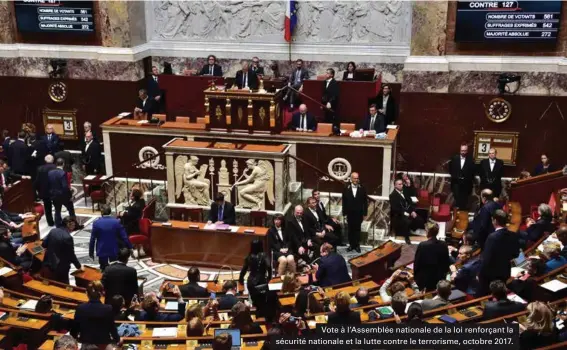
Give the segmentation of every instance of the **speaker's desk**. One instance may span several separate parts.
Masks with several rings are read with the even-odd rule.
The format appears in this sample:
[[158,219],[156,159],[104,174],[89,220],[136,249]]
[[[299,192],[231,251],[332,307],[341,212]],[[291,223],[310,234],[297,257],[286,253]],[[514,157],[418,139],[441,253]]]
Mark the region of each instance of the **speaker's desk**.
[[[220,267],[224,265],[239,269],[243,265],[244,259],[250,252],[250,243],[257,238],[263,242],[265,252],[268,252],[267,228],[261,227],[233,226],[231,231],[212,229],[205,229],[206,224],[202,223],[179,221],[169,221],[170,226],[159,223],[152,223],[151,236],[152,259],[156,262],[179,263],[191,265],[209,266]],[[252,229],[254,232],[245,232]]]

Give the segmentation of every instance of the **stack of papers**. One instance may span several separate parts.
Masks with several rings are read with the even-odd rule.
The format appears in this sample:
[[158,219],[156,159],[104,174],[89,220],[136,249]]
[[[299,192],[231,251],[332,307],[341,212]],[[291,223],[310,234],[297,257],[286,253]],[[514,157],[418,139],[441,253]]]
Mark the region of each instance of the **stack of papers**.
[[136,123],[138,124],[145,124],[150,122],[147,120],[141,120]]
[[520,274],[526,271],[525,269],[518,267],[512,267],[511,270],[511,277],[515,278],[516,277]]
[[178,302],[176,301],[168,301],[165,306],[165,310],[168,311],[177,311],[178,309]]
[[281,290],[283,286],[283,282],[279,282],[281,283],[272,283],[268,284],[268,287],[270,291],[279,291]]
[[128,112],[123,112],[117,115],[120,117],[125,117],[130,115],[132,113]]
[[541,287],[542,287],[549,290],[553,292],[556,292],[563,289],[567,288],[567,284],[564,283],[558,280],[552,280],[552,281],[542,284]]
[[8,267],[3,267],[1,268],[0,269],[0,276],[2,276],[13,271],[14,270]]
[[96,176],[92,175],[90,175],[85,177],[84,176],[84,180],[91,180],[95,179]]
[[514,293],[511,293],[507,295],[507,299],[511,301],[518,302],[523,304],[527,304],[527,302],[519,296]]
[[208,288],[208,286],[207,282],[197,282],[198,285],[203,288]]
[[164,327],[162,328],[154,328],[152,332],[152,337],[173,337],[173,338],[177,337],[177,328],[175,327]]
[[38,302],[37,300],[28,300],[23,304],[18,307],[23,310],[35,311],[36,306]]

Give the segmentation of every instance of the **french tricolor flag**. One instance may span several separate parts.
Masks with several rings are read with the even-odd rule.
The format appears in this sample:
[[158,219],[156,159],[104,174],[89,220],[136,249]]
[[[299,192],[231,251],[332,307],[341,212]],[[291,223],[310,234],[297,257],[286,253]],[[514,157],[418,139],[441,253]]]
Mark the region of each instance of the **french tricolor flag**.
[[287,3],[286,9],[285,24],[285,30],[284,34],[285,40],[289,42],[291,41],[293,32],[297,22],[296,10],[297,11],[296,7],[297,1],[293,0],[288,0]]

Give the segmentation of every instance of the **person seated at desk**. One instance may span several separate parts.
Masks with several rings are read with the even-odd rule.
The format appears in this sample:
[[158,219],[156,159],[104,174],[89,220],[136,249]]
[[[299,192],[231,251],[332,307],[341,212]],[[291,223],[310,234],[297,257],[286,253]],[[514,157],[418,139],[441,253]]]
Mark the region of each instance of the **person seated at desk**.
[[205,298],[209,296],[209,294],[206,288],[200,286],[198,283],[200,279],[200,270],[195,267],[191,267],[187,273],[188,283],[180,286],[181,295],[185,298]]
[[391,301],[393,295],[400,291],[404,293],[406,288],[411,288],[415,294],[420,293],[419,288],[415,282],[412,273],[403,269],[398,269],[383,283],[379,290],[379,293],[383,303],[387,303]]
[[550,160],[546,153],[542,153],[541,158],[541,163],[537,165],[532,174],[532,176],[536,176],[546,174],[555,171],[556,169],[554,166],[550,164]]
[[148,120],[148,121],[152,119],[152,115],[154,111],[155,102],[148,95],[146,89],[140,89],[138,96],[139,97],[136,103],[136,106],[134,110],[134,119],[144,119]]
[[160,300],[155,292],[146,293],[142,302],[142,310],[136,316],[136,321],[146,321],[169,322],[178,322],[184,318],[185,308],[186,306],[179,290],[178,286],[166,283],[159,289],[162,290],[169,289],[168,292],[170,292],[177,298],[178,306],[178,313],[171,313],[159,312],[160,308]]
[[469,245],[464,245],[459,248],[457,260],[461,263],[461,267],[457,269],[454,265],[450,265],[451,275],[451,279],[457,289],[461,290],[463,292],[472,296],[476,295],[478,287],[478,281],[476,278],[480,269],[480,260],[476,257],[472,257],[473,248]]
[[350,295],[342,290],[335,296],[335,300],[336,310],[328,315],[328,319],[327,324],[361,324],[360,313],[356,311],[350,310]]
[[208,75],[209,76],[223,77],[222,67],[221,66],[217,64],[217,60],[216,56],[212,55],[208,55],[207,60],[208,64],[204,66],[201,70],[199,75],[204,76]]
[[491,282],[489,287],[493,300],[487,301],[484,306],[483,320],[488,320],[498,318],[503,316],[520,312],[524,310],[526,306],[525,304],[518,302],[509,300],[507,296],[508,292],[505,283],[499,279]]
[[351,278],[349,274],[345,259],[340,255],[334,252],[332,246],[328,243],[324,243],[320,249],[321,258],[319,264],[313,264],[313,267],[316,272],[316,276],[318,283],[321,287],[325,287],[343,283],[350,282]]
[[561,255],[561,245],[557,242],[546,242],[543,246],[543,253],[547,259],[546,265],[544,273],[548,273],[554,270],[567,264],[567,259]]
[[125,211],[124,211],[119,214],[122,223],[125,228],[128,235],[136,234],[140,232],[139,223],[142,216],[145,205],[145,201],[142,197],[142,192],[138,187],[134,187],[131,192],[129,204]]
[[555,231],[555,227],[552,223],[553,217],[552,211],[550,206],[544,203],[543,203],[538,206],[538,217],[537,222],[530,218],[527,219],[527,231],[519,231],[521,248],[525,248],[528,241],[534,243],[543,237],[544,233],[551,233]]
[[389,195],[390,207],[391,205],[390,213],[393,227],[397,235],[404,236],[406,244],[411,244],[410,237],[410,230],[415,230],[419,228],[423,228],[423,221],[417,214],[413,203],[410,198],[406,198],[403,193],[403,181],[400,179],[396,179],[394,183],[395,190]]
[[398,291],[392,296],[391,301],[391,307],[394,311],[394,317],[406,315],[406,309],[408,301],[408,298],[405,292],[406,291]]
[[538,277],[544,275],[546,267],[545,262],[538,256],[528,257],[529,261],[526,270],[516,275],[514,279],[508,284],[508,288],[523,299],[526,300],[534,300],[538,289]]
[[352,61],[347,63],[347,70],[343,73],[343,77],[342,80],[345,81],[351,81],[355,80],[355,76],[356,66],[354,62]]
[[63,318],[63,315],[53,310],[53,301],[51,295],[42,295],[38,301],[35,307],[34,312],[43,314],[47,313],[51,314],[49,321],[51,330],[59,332],[67,330],[71,330],[72,324],[70,321]]
[[309,132],[316,131],[317,127],[317,120],[309,113],[305,104],[301,104],[299,107],[299,112],[294,113],[290,122],[288,123],[287,128],[288,130],[303,131],[307,131]]
[[11,231],[4,227],[0,227],[0,257],[10,263],[16,266],[21,266],[27,270],[31,265],[31,260],[27,258],[24,254],[26,251],[27,247],[26,243],[15,249],[11,241]]
[[438,224],[432,224],[427,231],[427,240],[419,243],[415,254],[414,267],[414,271],[415,279],[420,289],[430,291],[439,286],[438,282],[445,278],[449,269],[450,261],[448,248],[445,242],[437,239],[439,228]]
[[126,308],[125,299],[120,295],[116,294],[111,297],[105,294],[105,303],[111,305],[112,307],[115,322],[116,321],[130,321],[130,316],[134,316],[136,312],[135,307],[139,307],[139,303],[135,300],[137,302],[131,304],[129,308]]
[[260,66],[260,61],[258,57],[254,56],[252,59],[252,61],[251,70],[260,78],[265,74],[264,71],[264,67]]
[[215,197],[215,201],[211,205],[209,213],[209,217],[208,224],[221,224],[234,225],[236,224],[235,211],[234,206],[229,202],[224,200],[224,194],[219,192]]
[[186,336],[188,337],[192,337],[203,336],[205,328],[203,323],[200,319],[196,318],[194,318],[187,322]]
[[426,299],[421,303],[424,312],[438,308],[439,308],[452,304],[449,300],[449,296],[451,295],[451,283],[446,280],[440,280],[437,284],[436,288],[437,294],[434,298],[430,299]]
[[479,246],[483,248],[487,238],[490,233],[494,232],[494,227],[492,223],[492,216],[496,210],[501,209],[501,205],[493,200],[493,192],[489,189],[485,189],[481,191],[481,201],[482,205],[477,214],[469,226],[472,230],[474,239]]
[[237,283],[232,280],[227,280],[223,285],[222,289],[225,294],[219,299],[219,303],[218,310],[229,310],[240,300],[236,297],[237,289]]
[[519,324],[520,330],[520,336],[519,340],[520,346],[520,350],[529,350],[543,347],[555,344],[558,340],[558,332],[553,322],[553,313],[548,305],[540,301],[536,301],[528,304],[527,308],[528,314],[525,324],[521,323]]
[[0,190],[3,194],[3,190],[11,186],[15,182],[22,179],[31,179],[31,176],[21,175],[14,172],[12,170],[4,160],[0,160],[0,186],[2,189]]
[[221,333],[214,337],[212,345],[212,350],[231,350],[232,348],[232,335],[228,333]]
[[367,288],[365,287],[361,287],[355,292],[355,297],[357,301],[357,303],[351,304],[350,307],[353,308],[361,307],[373,304],[377,304],[377,301],[373,300],[370,300],[369,292]]
[[245,90],[258,90],[258,78],[255,72],[250,69],[248,61],[242,61],[242,69],[237,72],[235,78],[233,89],[237,88]]
[[270,250],[272,254],[273,260],[277,262],[277,268],[278,276],[284,276],[287,272],[296,273],[296,266],[293,254],[292,253],[290,238],[286,234],[286,232],[283,227],[284,216],[280,214],[276,214],[273,218],[273,223],[268,232],[268,239]]
[[361,124],[359,129],[365,131],[374,131],[378,134],[386,131],[385,118],[384,114],[378,113],[376,104],[372,104],[369,108],[369,114],[365,118]]
[[232,318],[231,323],[229,328],[234,329],[239,329],[241,334],[259,334],[263,332],[259,324],[255,323],[252,319],[250,311],[250,307],[243,302],[239,301],[231,308],[231,314]]
[[385,121],[386,125],[395,124],[397,116],[398,109],[396,103],[394,99],[391,95],[391,87],[387,84],[383,84],[381,91],[375,98],[372,102],[374,104],[378,107],[378,112],[385,115]]
[[[4,227],[12,232],[11,237],[11,243],[19,244],[23,242],[21,230],[24,224],[24,220],[27,218],[33,217],[33,214],[29,213],[19,214],[8,212],[2,209],[0,209],[0,223],[0,227]],[[2,198],[0,195],[0,208],[2,207]]]

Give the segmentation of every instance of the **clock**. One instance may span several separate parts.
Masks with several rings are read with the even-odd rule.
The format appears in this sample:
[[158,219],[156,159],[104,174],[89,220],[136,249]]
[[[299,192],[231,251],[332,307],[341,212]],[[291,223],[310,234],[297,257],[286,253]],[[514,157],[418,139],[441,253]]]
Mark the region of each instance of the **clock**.
[[501,98],[493,98],[486,109],[485,113],[488,119],[496,123],[500,123],[506,121],[510,117],[512,110],[511,104],[507,101]]
[[55,102],[59,103],[64,101],[67,97],[67,86],[62,82],[54,82],[49,85],[48,92],[50,98]]

